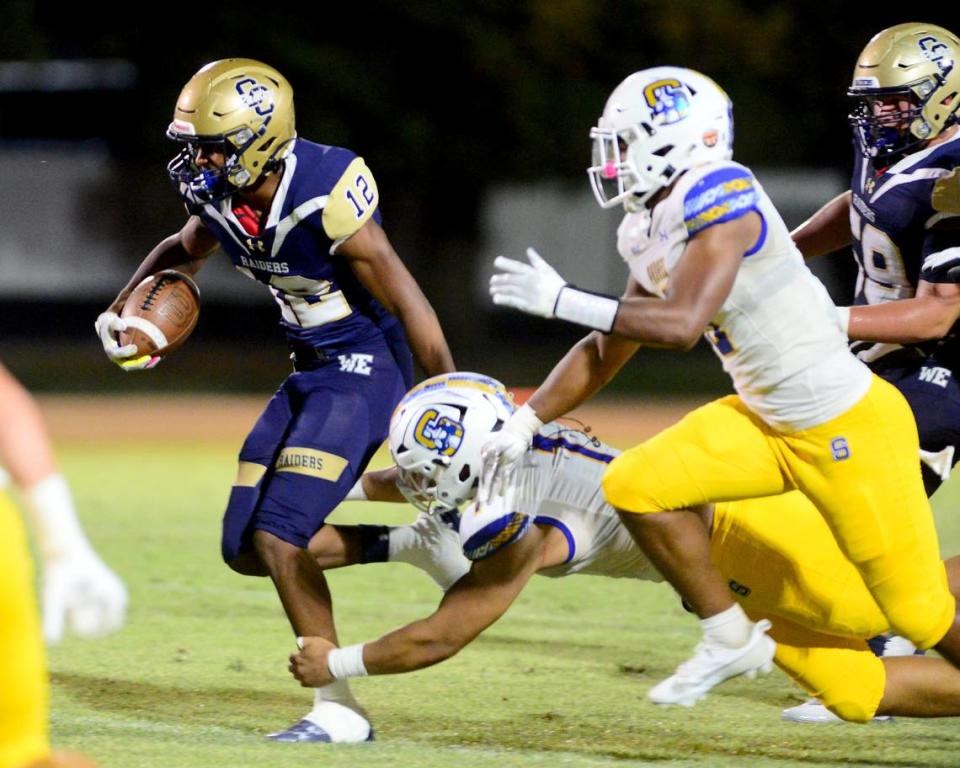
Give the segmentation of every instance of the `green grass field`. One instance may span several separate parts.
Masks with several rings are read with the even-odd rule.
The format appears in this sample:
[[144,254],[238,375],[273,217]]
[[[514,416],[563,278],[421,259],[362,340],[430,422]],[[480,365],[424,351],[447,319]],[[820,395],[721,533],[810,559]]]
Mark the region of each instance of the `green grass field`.
[[[659,709],[645,701],[645,691],[687,656],[699,630],[666,586],[584,577],[535,581],[506,617],[450,663],[409,675],[358,680],[352,687],[369,711],[379,739],[373,744],[340,746],[273,744],[263,734],[293,723],[311,707],[311,693],[299,688],[285,670],[293,640],[270,582],[234,576],[219,560],[219,521],[234,472],[237,443],[192,441],[145,446],[139,442],[65,442],[57,446],[90,535],[104,557],[125,579],[131,594],[129,624],[121,633],[98,642],[69,639],[51,651],[53,738],[57,745],[85,751],[104,768],[210,768],[216,766],[496,766],[717,765],[722,766],[815,765],[957,766],[960,737],[954,722],[919,721],[869,725],[799,726],[780,722],[780,709],[802,701],[802,694],[778,671],[757,682],[735,680],[721,687],[693,709]],[[428,578],[405,565],[387,564],[342,570],[331,575],[342,643],[362,642],[432,610],[440,595]],[[935,499],[946,553],[960,549],[960,486],[946,487]],[[403,522],[412,517],[408,508],[350,504],[337,511],[337,518]]]

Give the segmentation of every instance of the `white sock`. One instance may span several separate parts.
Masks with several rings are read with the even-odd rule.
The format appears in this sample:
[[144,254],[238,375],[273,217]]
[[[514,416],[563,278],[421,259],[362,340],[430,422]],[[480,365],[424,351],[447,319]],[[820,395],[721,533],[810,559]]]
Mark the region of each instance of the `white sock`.
[[711,642],[731,648],[738,648],[743,646],[748,642],[753,628],[753,624],[746,615],[739,604],[735,603],[731,607],[719,613],[699,621],[703,630],[705,639]]
[[363,710],[352,694],[347,679],[339,679],[325,686],[314,689],[314,707],[317,708],[322,702],[333,702],[344,706],[351,709],[360,714],[363,714]]
[[329,735],[333,742],[348,743],[355,743],[365,741],[370,734],[371,730],[370,723],[364,717],[353,710],[337,702],[325,700],[318,703],[304,718],[324,729]]

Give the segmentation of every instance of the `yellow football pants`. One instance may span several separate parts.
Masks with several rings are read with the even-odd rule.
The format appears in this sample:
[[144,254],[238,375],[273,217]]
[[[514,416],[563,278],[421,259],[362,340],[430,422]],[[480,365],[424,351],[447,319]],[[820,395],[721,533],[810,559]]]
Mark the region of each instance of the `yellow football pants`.
[[[867,723],[873,718],[883,698],[886,680],[884,664],[869,648],[866,641],[816,633],[782,619],[776,619],[769,634],[778,642],[774,662],[811,695],[817,697],[831,712],[850,722]],[[763,618],[755,614],[754,619]]]
[[47,721],[48,689],[44,651],[40,631],[33,585],[33,570],[20,513],[5,492],[0,492],[0,600],[0,768],[19,768],[50,756]]
[[792,492],[775,497],[716,504],[711,535],[711,558],[726,580],[733,594],[753,620],[768,618],[774,624],[770,634],[778,643],[775,662],[807,692],[819,698],[840,718],[865,723],[875,714],[884,694],[885,672],[883,664],[870,650],[865,639],[889,631],[889,624],[852,564],[844,557],[818,510],[802,493]]
[[934,646],[952,625],[956,603],[948,590],[931,513],[919,473],[917,430],[908,404],[894,387],[875,376],[867,394],[846,413],[821,425],[789,434],[776,432],[750,411],[736,395],[723,398],[693,411],[675,425],[619,456],[609,465],[602,482],[607,502],[625,512],[647,513],[686,508],[712,502],[778,495],[797,488],[817,506],[841,549],[854,565],[893,629],[922,649]]

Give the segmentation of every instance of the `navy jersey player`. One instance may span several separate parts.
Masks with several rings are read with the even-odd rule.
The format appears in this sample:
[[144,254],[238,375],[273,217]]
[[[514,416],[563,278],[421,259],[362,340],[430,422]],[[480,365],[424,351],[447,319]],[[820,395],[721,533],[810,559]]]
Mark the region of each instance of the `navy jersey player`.
[[[134,286],[146,276],[168,267],[194,274],[219,246],[242,274],[265,285],[279,306],[295,372],[284,381],[247,437],[239,455],[239,470],[223,519],[222,558],[241,574],[271,577],[296,634],[321,634],[336,643],[329,590],[321,572],[306,555],[305,546],[355,482],[386,435],[392,409],[413,382],[413,356],[430,376],[453,370],[453,361],[434,312],[391,246],[381,226],[377,182],[362,159],[346,149],[312,143],[296,136],[292,88],[274,68],[250,59],[228,59],[205,65],[182,89],[167,135],[183,147],[168,168],[190,215],[181,231],[157,244],[96,325],[108,357],[126,370],[146,370],[158,361],[119,344],[118,333],[126,327],[117,313]],[[373,733],[347,687],[335,686],[317,691],[315,706],[293,738],[320,741],[361,741]]]
[[960,313],[960,214],[950,203],[954,169],[960,165],[960,41],[950,31],[930,24],[908,23],[889,28],[876,35],[859,56],[849,93],[858,101],[851,118],[857,145],[851,189],[832,200],[793,233],[794,240],[806,257],[830,253],[851,244],[859,267],[853,307],[841,309],[854,351],[878,373],[898,387],[910,403],[918,423],[921,446],[928,455],[923,476],[928,493],[935,491],[959,454],[952,449],[960,444],[960,384],[954,379],[960,365],[956,323]]
[[[850,190],[833,199],[791,234],[805,257],[826,254],[851,245],[859,268],[853,306],[841,309],[853,350],[877,373],[893,383],[906,396],[918,424],[925,486],[928,495],[936,491],[960,455],[960,384],[955,380],[960,367],[956,322],[960,316],[960,212],[956,169],[960,164],[960,130],[957,125],[960,102],[960,42],[952,32],[932,24],[906,23],[879,32],[859,55],[849,93],[858,102],[850,117],[855,139],[854,168]],[[833,719],[823,707],[810,702],[784,711],[784,719],[823,723]]]

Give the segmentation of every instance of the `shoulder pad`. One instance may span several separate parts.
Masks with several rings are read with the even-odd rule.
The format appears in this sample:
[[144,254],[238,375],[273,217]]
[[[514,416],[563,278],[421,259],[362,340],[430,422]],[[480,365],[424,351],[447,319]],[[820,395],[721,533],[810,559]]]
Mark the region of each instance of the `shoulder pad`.
[[331,190],[322,217],[323,227],[328,237],[335,242],[347,238],[359,230],[373,215],[377,208],[379,201],[378,191],[375,179],[362,158],[356,157],[347,167]]
[[459,532],[464,555],[472,561],[486,558],[508,545],[516,541],[526,534],[532,521],[531,517],[519,511],[510,511],[510,505],[503,497],[499,497],[487,506],[474,502],[461,516]]
[[960,168],[956,168],[948,175],[937,179],[933,186],[931,198],[931,204],[934,210],[944,213],[960,214]]
[[708,169],[686,192],[683,202],[683,216],[688,235],[692,236],[711,226],[738,218],[751,210],[755,210],[758,199],[757,184],[751,172],[745,167],[732,163]]

